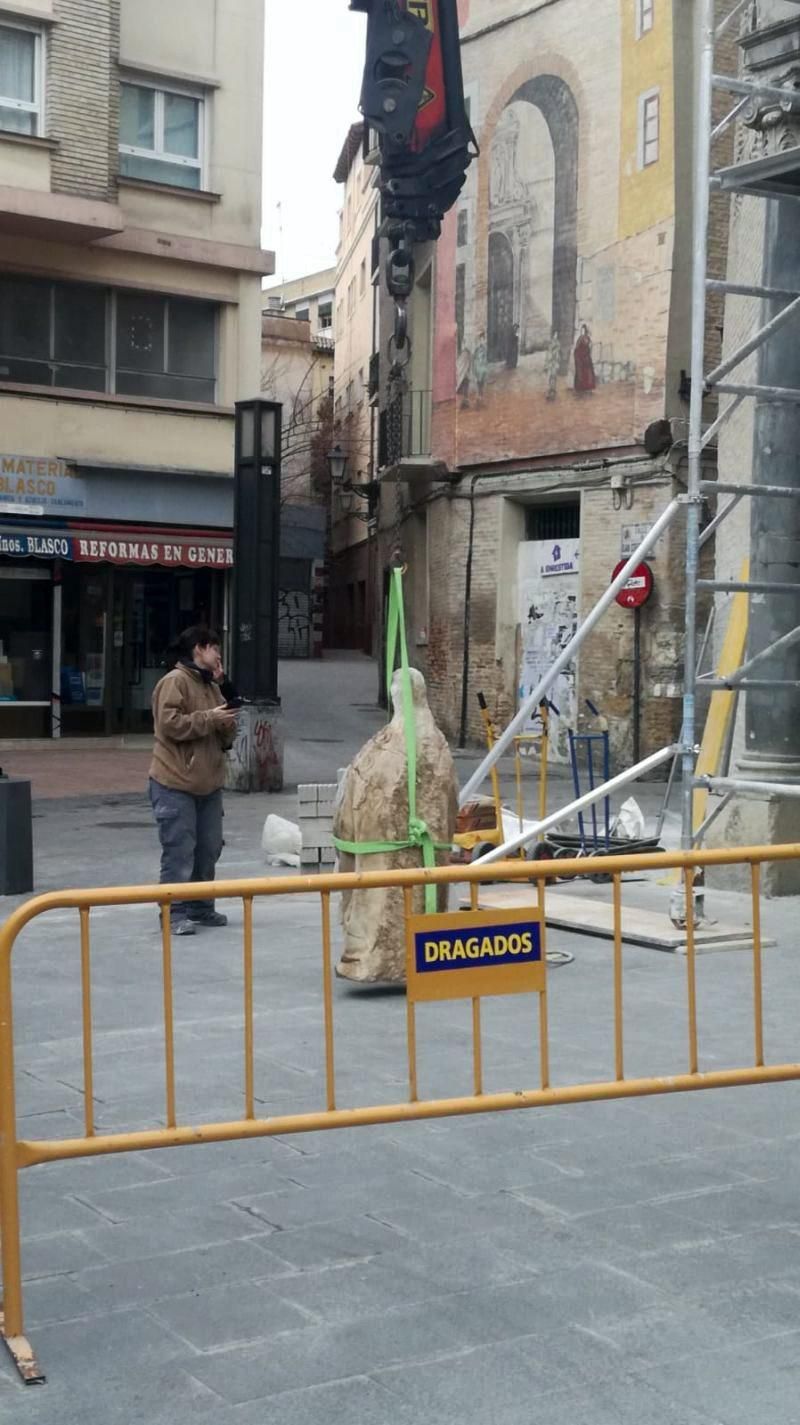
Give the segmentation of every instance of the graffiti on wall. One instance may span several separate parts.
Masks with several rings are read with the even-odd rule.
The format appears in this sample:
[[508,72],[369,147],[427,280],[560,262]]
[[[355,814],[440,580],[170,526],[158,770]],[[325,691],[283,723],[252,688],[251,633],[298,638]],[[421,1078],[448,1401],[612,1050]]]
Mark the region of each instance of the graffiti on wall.
[[[555,660],[574,636],[577,629],[580,551],[579,541],[564,549],[549,542],[535,541],[520,544],[518,559],[520,655],[518,699],[521,705],[547,673]],[[555,762],[568,761],[569,753],[567,729],[574,724],[577,704],[576,667],[573,662],[558,678],[548,695],[559,711],[551,724],[550,757]],[[535,716],[526,727],[526,731],[539,731]]]

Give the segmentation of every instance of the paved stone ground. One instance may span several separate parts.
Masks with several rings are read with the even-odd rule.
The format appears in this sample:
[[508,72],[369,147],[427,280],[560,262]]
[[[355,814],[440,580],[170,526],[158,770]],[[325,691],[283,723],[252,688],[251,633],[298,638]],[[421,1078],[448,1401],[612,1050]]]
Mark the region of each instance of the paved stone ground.
[[[0,1422],[56,1425],[274,1425],[533,1425],[795,1425],[800,1419],[800,1087],[785,1085],[121,1156],[34,1168],[22,1176],[27,1327],[50,1381],[26,1392],[0,1357]],[[138,1128],[163,1122],[160,943],[151,909],[133,909],[92,915],[96,1117],[99,1129]],[[263,1115],[322,1107],[324,1097],[317,900],[284,897],[256,907],[257,1100]],[[15,958],[18,1100],[24,1133],[59,1138],[82,1132],[81,1055],[77,916],[58,911],[22,933]],[[242,1110],[241,908],[231,906],[231,927],[174,946],[178,1110],[185,1123],[234,1116]],[[38,887],[152,879],[157,847],[143,795],[89,795],[36,804]],[[602,941],[554,935],[575,954],[575,964],[550,972],[553,1082],[608,1078],[613,1071],[611,949]],[[328,778],[376,723],[368,663],[302,671],[288,700],[290,777]],[[399,1100],[405,1095],[404,997],[336,986],[337,1084],[340,1105]],[[686,1069],[685,961],[630,947],[625,952],[628,1075]],[[745,1064],[752,1055],[752,976],[747,955],[721,952],[698,961],[701,1068]],[[798,1059],[797,903],[765,905],[766,928],[780,943],[765,955],[765,1032],[769,1060]],[[486,1087],[505,1090],[537,1084],[536,1007],[523,999],[487,1002],[484,1009]],[[427,1096],[470,1090],[470,1014],[459,1004],[426,1008],[419,1016],[420,1089]],[[285,798],[228,798],[223,874],[260,873],[259,828],[268,809],[292,810]],[[709,893],[712,914],[745,921],[748,906],[742,897]],[[629,893],[664,903],[662,887],[637,885]]]

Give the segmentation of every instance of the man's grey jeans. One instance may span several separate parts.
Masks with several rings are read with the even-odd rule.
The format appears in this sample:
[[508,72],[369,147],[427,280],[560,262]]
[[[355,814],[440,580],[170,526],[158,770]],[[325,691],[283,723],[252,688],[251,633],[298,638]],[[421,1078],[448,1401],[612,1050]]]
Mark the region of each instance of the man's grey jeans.
[[[223,847],[223,795],[221,789],[206,796],[197,796],[169,788],[150,778],[149,786],[150,798],[157,824],[162,851],[160,877],[161,883],[202,882],[215,880],[215,868]],[[172,921],[210,914],[214,909],[214,901],[194,901],[190,902],[174,902],[171,908]]]

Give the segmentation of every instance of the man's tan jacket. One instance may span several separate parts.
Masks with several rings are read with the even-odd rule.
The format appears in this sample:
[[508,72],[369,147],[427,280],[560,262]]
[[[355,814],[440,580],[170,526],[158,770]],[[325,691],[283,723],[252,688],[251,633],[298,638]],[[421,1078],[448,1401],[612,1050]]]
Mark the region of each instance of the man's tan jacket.
[[235,731],[216,728],[209,715],[225,702],[217,684],[205,680],[199,670],[182,662],[156,685],[152,700],[155,741],[149,776],[162,785],[197,796],[209,795],[224,786],[224,754],[233,744]]

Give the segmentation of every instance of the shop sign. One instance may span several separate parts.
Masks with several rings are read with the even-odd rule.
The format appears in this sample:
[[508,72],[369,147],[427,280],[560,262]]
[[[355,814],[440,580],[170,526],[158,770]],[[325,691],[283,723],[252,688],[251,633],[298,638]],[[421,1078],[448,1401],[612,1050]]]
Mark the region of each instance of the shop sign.
[[73,559],[73,540],[69,536],[51,535],[6,534],[0,533],[0,554],[15,557],[33,557]]
[[229,543],[199,543],[186,540],[154,540],[144,536],[129,538],[114,535],[61,533],[56,531],[39,534],[7,532],[0,532],[0,555],[15,557],[59,558],[76,562],[124,564],[143,566],[157,565],[162,567],[201,568],[224,570],[233,568],[233,549]]
[[78,562],[107,562],[118,564],[154,565],[176,567],[229,569],[233,567],[233,550],[230,544],[204,544],[187,541],[174,541],[153,540],[147,537],[128,537],[97,535],[74,535],[73,540],[74,551],[71,557]]
[[13,513],[47,514],[66,518],[78,516],[86,510],[87,504],[86,482],[74,472],[63,460],[6,453],[0,455],[0,511],[4,505],[14,506]]
[[547,556],[542,559],[540,565],[540,573],[542,577],[552,577],[579,573],[580,549],[580,544],[573,544],[566,546],[556,542],[547,552]]
[[414,1003],[544,991],[546,987],[540,910],[536,906],[528,909],[421,916],[410,917],[407,926],[407,992],[409,1000]]

